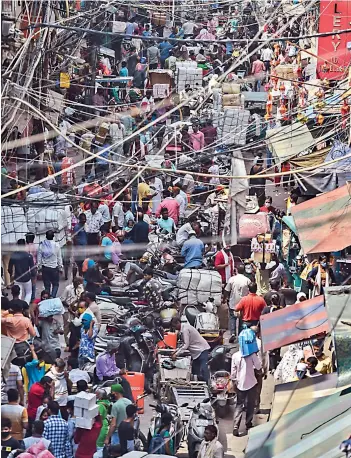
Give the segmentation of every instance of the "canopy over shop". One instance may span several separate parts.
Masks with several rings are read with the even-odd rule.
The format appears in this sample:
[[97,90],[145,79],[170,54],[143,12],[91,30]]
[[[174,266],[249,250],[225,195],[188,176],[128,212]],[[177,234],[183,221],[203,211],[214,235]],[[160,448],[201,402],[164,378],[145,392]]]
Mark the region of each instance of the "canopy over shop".
[[291,210],[294,219],[302,249],[305,254],[339,251],[347,247],[351,244],[349,230],[351,226],[351,204],[350,199],[351,187],[350,183],[346,185],[295,206]]

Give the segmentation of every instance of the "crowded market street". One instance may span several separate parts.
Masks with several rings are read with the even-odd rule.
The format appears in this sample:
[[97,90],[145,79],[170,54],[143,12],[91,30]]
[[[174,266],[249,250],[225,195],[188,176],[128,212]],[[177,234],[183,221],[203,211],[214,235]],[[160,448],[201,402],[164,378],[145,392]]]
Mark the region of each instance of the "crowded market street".
[[204,0],[141,1],[101,0],[2,0],[1,5],[2,40],[1,169],[1,458],[148,458],[172,456],[182,458],[342,458],[351,456],[351,122],[351,3],[338,0],[224,0],[213,4]]

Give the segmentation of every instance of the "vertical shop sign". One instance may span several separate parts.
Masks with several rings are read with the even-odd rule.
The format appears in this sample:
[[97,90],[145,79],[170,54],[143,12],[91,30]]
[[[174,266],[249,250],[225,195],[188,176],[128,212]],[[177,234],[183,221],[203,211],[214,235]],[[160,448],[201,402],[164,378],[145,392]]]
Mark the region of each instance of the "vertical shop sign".
[[347,42],[351,40],[351,33],[338,34],[342,30],[350,29],[351,21],[351,1],[339,0],[332,1],[328,0],[321,0],[320,2],[319,33],[334,32],[333,35],[318,38],[318,60],[317,73],[320,79],[336,80],[347,77],[348,69],[351,59],[351,52],[347,48]]

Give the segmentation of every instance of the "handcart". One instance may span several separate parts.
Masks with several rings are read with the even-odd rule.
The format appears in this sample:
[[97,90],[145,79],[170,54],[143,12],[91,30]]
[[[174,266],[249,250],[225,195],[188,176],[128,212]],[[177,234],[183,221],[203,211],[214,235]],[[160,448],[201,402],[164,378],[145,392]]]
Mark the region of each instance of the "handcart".
[[191,359],[190,354],[186,353],[180,356],[174,361],[171,359],[171,355],[174,353],[175,349],[159,349],[157,357],[157,370],[154,375],[153,388],[155,398],[159,398],[161,402],[169,402],[171,394],[170,387],[174,384],[186,384],[190,382],[191,378]]

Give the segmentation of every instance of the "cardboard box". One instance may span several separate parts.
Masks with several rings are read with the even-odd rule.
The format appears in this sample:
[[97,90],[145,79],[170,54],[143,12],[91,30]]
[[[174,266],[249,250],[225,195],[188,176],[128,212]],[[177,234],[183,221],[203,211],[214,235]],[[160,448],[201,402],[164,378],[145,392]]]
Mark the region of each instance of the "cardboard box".
[[94,418],[99,414],[99,405],[96,405],[88,409],[84,409],[84,412],[82,416],[85,418],[93,419]]
[[84,409],[89,409],[95,406],[96,402],[96,395],[91,393],[81,392],[76,395],[74,403],[74,407],[80,407]]
[[91,430],[93,425],[94,419],[85,418],[81,417],[77,417],[75,420],[77,429],[78,427],[81,428]]
[[75,417],[84,417],[84,410],[86,410],[80,407],[74,406],[74,413]]

